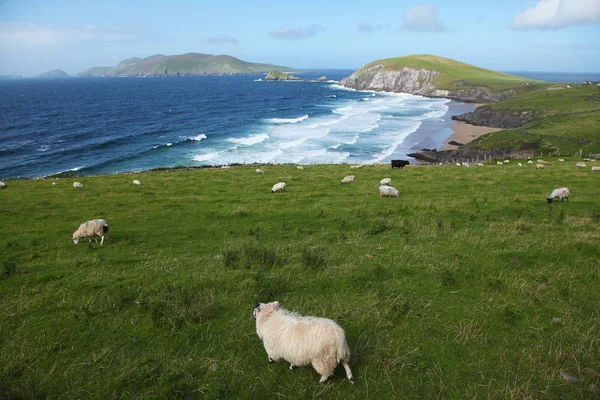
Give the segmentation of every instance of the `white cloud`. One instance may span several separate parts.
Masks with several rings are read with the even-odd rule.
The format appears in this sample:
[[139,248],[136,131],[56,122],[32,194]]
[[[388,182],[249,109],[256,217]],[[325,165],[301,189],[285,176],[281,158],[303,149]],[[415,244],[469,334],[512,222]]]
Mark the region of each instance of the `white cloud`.
[[232,36],[227,34],[220,34],[222,35],[218,35],[207,37],[204,41],[205,43],[212,44],[239,44],[239,40]]
[[360,23],[357,28],[357,31],[361,32],[370,33],[383,30],[387,28],[385,25],[380,24],[376,24],[374,25],[369,22],[365,21],[365,22]]
[[403,22],[401,26],[401,30],[406,30],[420,32],[444,32],[450,30],[438,20],[438,9],[436,5],[431,4],[429,5],[417,6],[409,10],[403,17]]
[[285,40],[299,40],[306,39],[315,35],[325,30],[326,29],[319,25],[312,25],[307,28],[298,28],[294,29],[286,27],[281,27],[270,33],[269,36],[274,39]]
[[600,23],[600,0],[538,0],[537,4],[533,7],[527,9],[517,15],[511,23],[512,29],[559,29],[570,26],[583,24]]

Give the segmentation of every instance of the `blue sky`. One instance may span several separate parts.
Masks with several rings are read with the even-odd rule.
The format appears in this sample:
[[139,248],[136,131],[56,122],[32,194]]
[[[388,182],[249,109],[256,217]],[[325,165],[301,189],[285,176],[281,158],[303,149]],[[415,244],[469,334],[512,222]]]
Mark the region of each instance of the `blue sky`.
[[129,57],[146,57],[157,53],[169,55],[191,52],[232,55],[247,61],[273,63],[298,68],[356,68],[376,59],[422,53],[444,56],[494,70],[513,71],[600,72],[600,0],[504,0],[500,1],[470,0],[405,1],[371,0],[279,2],[255,0],[186,1],[70,0],[0,0],[0,74],[17,74],[29,76],[56,68],[75,74],[93,66],[112,66]]

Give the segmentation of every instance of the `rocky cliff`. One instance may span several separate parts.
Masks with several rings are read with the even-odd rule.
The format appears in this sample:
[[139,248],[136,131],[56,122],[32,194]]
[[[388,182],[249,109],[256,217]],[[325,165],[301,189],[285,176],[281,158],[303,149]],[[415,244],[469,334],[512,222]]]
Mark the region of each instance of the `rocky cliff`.
[[530,111],[516,111],[505,109],[496,110],[490,106],[481,106],[472,112],[467,113],[451,117],[454,120],[463,121],[470,124],[506,129],[510,129],[521,128],[530,121],[534,114]]
[[437,88],[433,80],[439,73],[438,71],[405,67],[399,70],[390,70],[385,68],[385,64],[381,63],[364,68],[356,72],[349,77],[340,81],[341,86],[358,90],[369,90],[407,93],[429,97],[437,97],[448,98],[460,101],[477,103],[498,102],[514,96],[516,92],[512,89],[493,91],[484,86],[475,86],[449,90]]
[[293,76],[289,74],[281,72],[277,70],[273,70],[268,73],[264,80],[269,81],[276,81],[297,80],[301,80],[301,78]]

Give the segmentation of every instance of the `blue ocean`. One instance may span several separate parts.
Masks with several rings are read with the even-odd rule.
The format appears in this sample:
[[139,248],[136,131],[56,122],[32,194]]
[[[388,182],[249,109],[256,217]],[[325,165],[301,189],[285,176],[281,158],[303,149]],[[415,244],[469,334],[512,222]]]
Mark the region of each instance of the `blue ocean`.
[[[439,148],[453,132],[451,116],[473,110],[475,106],[442,99],[434,99],[411,95],[355,91],[342,88],[335,83],[354,71],[319,71],[297,74],[306,81],[290,82],[262,81],[263,76],[132,78],[81,78],[46,80],[28,79],[0,82],[0,179],[45,176],[62,172],[81,174],[117,173],[180,166],[224,165],[235,163],[362,163],[385,162],[422,148]],[[328,82],[313,81],[323,75],[327,76]]]

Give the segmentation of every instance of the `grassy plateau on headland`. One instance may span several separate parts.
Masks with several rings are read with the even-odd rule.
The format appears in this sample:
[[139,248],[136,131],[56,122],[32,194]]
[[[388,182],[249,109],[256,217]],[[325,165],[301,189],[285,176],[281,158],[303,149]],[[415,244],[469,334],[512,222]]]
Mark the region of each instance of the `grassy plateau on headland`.
[[[598,265],[600,229],[599,174],[576,168],[574,158],[541,170],[516,166],[518,159],[500,167],[409,166],[401,170],[379,165],[351,171],[347,165],[314,165],[300,171],[294,166],[264,166],[264,176],[248,167],[68,178],[12,181],[0,193],[0,398],[440,398],[549,399],[598,398],[589,388],[600,384],[585,367],[600,371],[600,272]],[[311,367],[290,371],[284,362],[269,364],[250,315],[256,303],[275,300],[299,313],[332,318],[343,327],[352,353],[350,363],[358,384],[350,385],[341,367],[325,385]],[[109,240],[102,246],[85,240],[74,246],[70,238],[81,222],[104,217],[110,224]],[[392,178],[401,198],[379,198],[377,183],[384,177]],[[547,204],[544,197],[561,185],[571,189],[570,201]],[[288,184],[286,193],[270,194],[271,185],[282,180]],[[357,176],[354,185],[340,185],[340,180],[349,173]],[[72,188],[75,179],[85,184],[83,191]],[[561,371],[579,379],[568,384]],[[132,186],[132,179],[140,179],[141,186]]]

